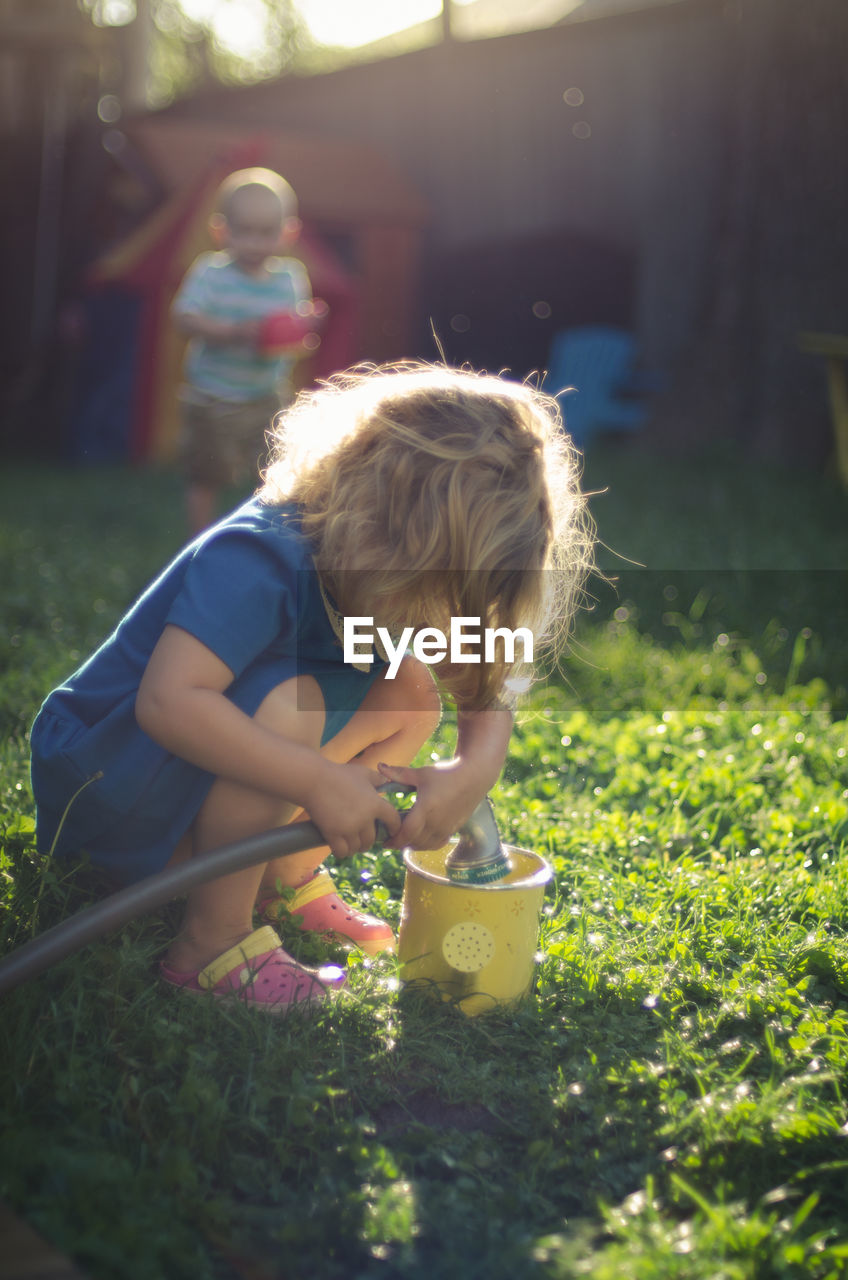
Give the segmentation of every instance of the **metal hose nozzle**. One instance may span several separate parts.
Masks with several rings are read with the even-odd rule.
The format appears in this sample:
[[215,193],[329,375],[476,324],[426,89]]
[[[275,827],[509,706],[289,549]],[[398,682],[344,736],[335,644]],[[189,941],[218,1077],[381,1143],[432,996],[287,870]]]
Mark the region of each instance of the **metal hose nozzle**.
[[485,798],[462,827],[459,840],[446,859],[446,871],[449,879],[458,882],[476,884],[492,883],[503,879],[511,869],[511,864],[501,842],[490,801]]

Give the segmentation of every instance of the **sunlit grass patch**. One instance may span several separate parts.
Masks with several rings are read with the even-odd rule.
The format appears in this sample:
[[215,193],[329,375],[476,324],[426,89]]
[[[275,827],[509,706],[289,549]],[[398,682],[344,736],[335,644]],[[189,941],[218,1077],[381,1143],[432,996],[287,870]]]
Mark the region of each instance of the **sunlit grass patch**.
[[[807,615],[730,592],[693,609],[699,593],[678,579],[674,601],[642,579],[582,623],[561,678],[535,689],[520,710],[507,768],[492,797],[505,838],[548,857],[556,874],[541,917],[534,995],[520,1006],[474,1020],[399,987],[396,959],[346,954],[287,933],[306,961],[332,956],[348,967],[350,995],[308,1018],[264,1019],[245,1009],[186,999],[156,983],[156,961],[180,917],[176,903],[90,946],[4,1001],[0,1107],[0,1195],[96,1278],[364,1277],[671,1277],[687,1280],[784,1276],[829,1280],[848,1268],[844,1189],[848,1168],[848,754],[841,636],[815,631]],[[0,905],[5,949],[78,909],[103,889],[91,872],[52,865],[34,851],[25,731],[41,697],[104,633],[180,539],[179,489],[167,478],[114,476],[105,492],[93,475],[45,480],[45,500],[64,493],[67,513],[57,525],[9,504],[17,531],[0,533],[0,551],[15,635],[0,682]],[[404,875],[396,854],[375,849],[334,868],[347,896],[398,924]],[[450,717],[423,757],[449,754],[454,729]]]

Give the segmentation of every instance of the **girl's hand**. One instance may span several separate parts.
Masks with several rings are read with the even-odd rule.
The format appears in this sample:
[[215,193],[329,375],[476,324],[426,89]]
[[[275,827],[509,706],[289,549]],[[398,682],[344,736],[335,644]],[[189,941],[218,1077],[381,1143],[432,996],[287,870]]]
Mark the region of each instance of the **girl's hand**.
[[391,847],[409,847],[417,849],[437,849],[443,847],[470,816],[500,776],[507,750],[512,723],[512,713],[500,706],[469,713],[458,708],[456,753],[452,760],[421,768],[379,765],[380,772],[387,781],[416,786],[417,801],[404,817],[400,829],[391,843]]
[[415,786],[417,794],[414,806],[403,816],[403,820],[387,847],[422,849],[439,849],[446,844],[486,796],[488,787],[485,777],[467,763],[456,759],[436,765],[419,768],[379,765],[380,772],[387,781]]
[[375,789],[385,781],[380,774],[357,762],[341,764],[322,760],[321,767],[316,773],[315,780],[304,797],[304,807],[336,857],[344,857],[371,848],[376,838],[375,823],[378,818],[384,825],[393,839],[401,829],[401,816],[388,799]]

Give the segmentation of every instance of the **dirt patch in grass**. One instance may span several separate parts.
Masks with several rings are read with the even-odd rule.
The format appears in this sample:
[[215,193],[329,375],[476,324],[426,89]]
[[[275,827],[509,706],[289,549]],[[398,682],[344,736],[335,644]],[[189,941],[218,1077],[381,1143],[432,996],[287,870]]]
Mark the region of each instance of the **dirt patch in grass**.
[[381,1136],[403,1133],[416,1126],[423,1126],[433,1130],[469,1133],[477,1132],[492,1134],[503,1130],[503,1123],[483,1105],[478,1103],[448,1103],[431,1089],[411,1094],[402,1101],[391,1101],[378,1108],[372,1118]]

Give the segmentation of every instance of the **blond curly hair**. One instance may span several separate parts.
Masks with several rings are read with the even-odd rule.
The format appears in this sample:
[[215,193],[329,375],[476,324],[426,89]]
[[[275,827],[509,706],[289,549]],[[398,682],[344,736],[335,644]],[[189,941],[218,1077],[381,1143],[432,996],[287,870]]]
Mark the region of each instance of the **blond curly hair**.
[[[578,454],[562,427],[557,401],[528,385],[462,369],[412,362],[394,365],[357,367],[304,393],[280,416],[270,436],[270,459],[258,497],[268,504],[295,503],[302,509],[302,529],[310,541],[322,584],[343,614],[369,616],[396,635],[405,626],[435,626],[447,632],[451,616],[481,618],[481,627],[533,630],[535,655],[557,653],[566,639],[590,567],[593,532],[579,484]],[[435,673],[441,685],[464,709],[479,709],[502,697],[505,680],[518,669],[504,660],[476,665],[440,663]]]

